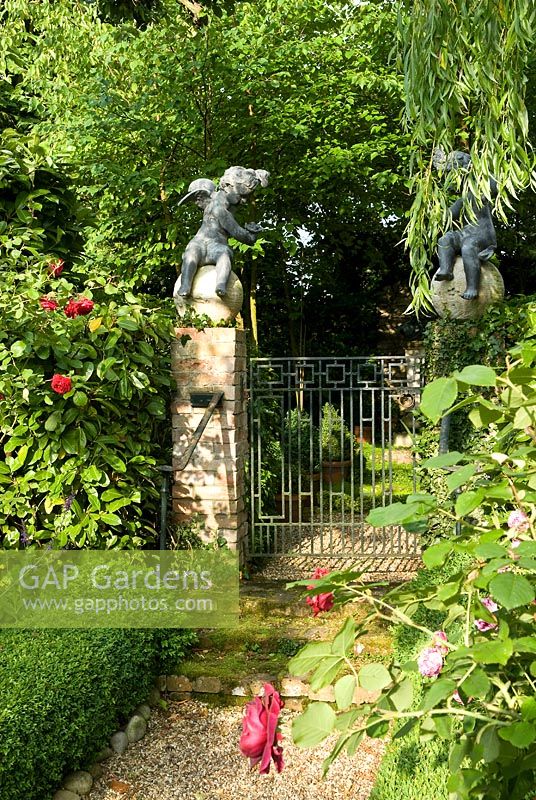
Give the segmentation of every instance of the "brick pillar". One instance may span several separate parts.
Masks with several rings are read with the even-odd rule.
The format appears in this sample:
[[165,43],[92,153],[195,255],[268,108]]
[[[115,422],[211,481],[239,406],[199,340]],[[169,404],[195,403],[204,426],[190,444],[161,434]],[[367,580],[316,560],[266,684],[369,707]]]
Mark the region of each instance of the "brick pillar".
[[[245,552],[245,540],[247,533],[247,516],[245,500],[245,465],[248,449],[246,398],[246,346],[245,331],[232,328],[208,328],[201,332],[191,328],[177,328],[176,333],[177,340],[172,342],[171,367],[177,387],[177,395],[172,404],[174,485],[172,491],[175,520],[186,523],[196,517],[200,520],[206,541],[212,541],[219,536],[225,538],[230,548],[238,551],[242,562]],[[192,406],[190,395],[197,392],[211,393],[223,391],[223,398],[204,431],[187,467],[181,471],[177,469],[179,461],[187,448],[206,409]],[[180,338],[186,335],[190,337],[184,346]]]

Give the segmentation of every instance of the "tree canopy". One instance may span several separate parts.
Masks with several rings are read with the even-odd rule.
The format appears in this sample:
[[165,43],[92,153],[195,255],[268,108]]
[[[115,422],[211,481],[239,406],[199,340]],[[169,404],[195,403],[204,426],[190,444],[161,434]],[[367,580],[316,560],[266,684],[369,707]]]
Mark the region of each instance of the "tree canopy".
[[[341,321],[339,343],[352,351],[374,348],[370,335],[389,288],[412,284],[414,308],[425,308],[437,237],[448,225],[448,194],[432,167],[433,148],[471,149],[473,168],[465,180],[476,193],[488,194],[490,173],[499,181],[500,191],[496,204],[512,274],[513,292],[528,284],[522,273],[531,252],[530,234],[518,230],[533,214],[533,196],[519,194],[532,180],[528,125],[536,106],[527,77],[534,66],[529,0],[501,4],[499,15],[493,3],[471,2],[454,7],[441,0],[420,0],[416,3],[324,3],[319,0],[196,3],[192,0],[127,0],[119,5],[104,2],[7,0],[4,6],[1,50],[8,91],[32,118],[32,128],[55,158],[65,164],[70,183],[93,223],[86,228],[85,260],[97,269],[159,296],[170,296],[183,248],[195,229],[198,211],[177,204],[191,180],[202,175],[215,179],[233,162],[271,171],[271,185],[247,213],[262,220],[268,231],[256,249],[242,248],[236,262],[251,300],[246,321],[255,331],[257,314],[271,322],[255,337],[266,351],[283,342],[296,354],[300,351],[300,319],[310,331],[328,308],[333,312],[322,330]],[[355,335],[343,335],[344,319],[357,319]],[[322,336],[313,337],[317,349],[328,345]],[[405,227],[409,256],[400,245]]]

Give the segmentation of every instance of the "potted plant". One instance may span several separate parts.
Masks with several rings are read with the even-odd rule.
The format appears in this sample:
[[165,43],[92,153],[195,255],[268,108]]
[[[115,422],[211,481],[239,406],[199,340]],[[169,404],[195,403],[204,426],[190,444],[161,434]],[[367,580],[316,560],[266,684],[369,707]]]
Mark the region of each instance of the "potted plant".
[[331,403],[326,403],[322,409],[320,434],[322,465],[322,476],[324,481],[334,482],[348,476],[351,467],[352,437],[349,428],[344,422],[338,410]]

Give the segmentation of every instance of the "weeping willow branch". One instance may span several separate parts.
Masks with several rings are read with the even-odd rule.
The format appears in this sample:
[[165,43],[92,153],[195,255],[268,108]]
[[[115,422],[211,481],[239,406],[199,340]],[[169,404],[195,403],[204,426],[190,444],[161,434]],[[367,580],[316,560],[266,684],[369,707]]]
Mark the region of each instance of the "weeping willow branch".
[[[437,240],[449,224],[448,212],[449,198],[440,178],[432,169],[432,156],[435,146],[447,152],[463,149],[471,154],[472,168],[463,177],[462,192],[484,197],[493,202],[495,215],[504,220],[519,192],[529,187],[536,188],[535,164],[529,136],[525,91],[536,16],[535,0],[402,0],[398,21],[401,40],[401,67],[404,71],[406,98],[406,123],[411,133],[413,156],[409,186],[414,199],[406,232],[406,246],[411,251],[413,307],[417,312],[430,307],[430,267]],[[497,198],[490,197],[490,176],[494,177],[499,187]]]

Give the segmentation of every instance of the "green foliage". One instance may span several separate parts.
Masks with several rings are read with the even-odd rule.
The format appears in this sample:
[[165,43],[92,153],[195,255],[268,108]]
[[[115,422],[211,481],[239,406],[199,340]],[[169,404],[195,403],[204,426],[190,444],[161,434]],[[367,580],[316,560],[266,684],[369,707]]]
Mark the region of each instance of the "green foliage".
[[453,320],[446,318],[437,319],[426,326],[425,338],[427,381],[448,375],[455,370],[459,370],[469,364],[484,364],[494,368],[503,366],[508,351],[518,341],[529,333],[531,328],[531,316],[536,303],[536,296],[518,296],[488,309],[481,319],[469,321]]
[[156,631],[158,641],[159,653],[159,670],[163,673],[173,673],[188,652],[189,648],[197,643],[198,639],[195,631],[174,629],[160,629]]
[[289,411],[285,419],[282,440],[282,452],[285,462],[289,465],[291,474],[296,477],[301,474],[307,482],[309,476],[320,468],[320,452],[319,431],[313,423],[309,414],[303,410],[296,408]]
[[[394,736],[388,746],[377,775],[370,800],[419,800],[423,797],[446,800],[448,793],[446,786],[448,778],[448,744],[446,740],[438,739],[427,741],[420,741],[418,732],[415,728],[402,737]],[[443,566],[427,570],[420,570],[407,588],[417,592],[430,591],[437,585],[447,584],[470,560],[465,556],[455,555]],[[394,627],[394,660],[401,664],[415,660],[422,649],[428,644],[428,636],[423,630],[399,624]],[[413,621],[426,630],[436,630],[441,628],[445,615],[436,610],[430,609],[421,604],[412,617]],[[413,708],[419,707],[426,681],[417,673],[410,673],[413,689]],[[395,724],[397,729],[402,729],[404,719]]]
[[[169,297],[185,244],[199,224],[199,210],[177,205],[191,179],[204,175],[216,179],[230,163],[261,166],[272,172],[272,184],[244,214],[267,223],[262,269],[251,250],[237,253],[235,261],[247,293],[257,297],[262,351],[335,350],[341,342],[357,351],[374,341],[379,300],[385,287],[392,284],[394,246],[400,238],[406,199],[402,164],[407,158],[407,135],[392,125],[402,109],[402,80],[388,57],[395,41],[396,18],[393,4],[326,4],[318,0],[276,1],[201,4],[205,22],[197,27],[182,3],[171,0],[93,4],[59,0],[35,4],[25,0],[6,0],[6,25],[16,32],[21,66],[17,68],[17,94],[31,96],[39,130],[55,154],[68,154],[76,194],[90,209],[96,226],[88,232],[87,252],[100,274],[120,275],[134,289]],[[395,271],[403,276],[407,265],[400,249]],[[299,232],[307,230],[307,243]]]
[[49,797],[60,782],[66,771],[88,764],[93,756],[106,745],[109,737],[137,704],[146,700],[159,668],[158,657],[158,631],[128,631],[111,629],[98,631],[76,630],[28,631],[3,631],[0,636],[0,727],[2,731],[0,742],[0,800],[42,800]]
[[[355,574],[334,573],[316,582],[314,592],[335,591],[336,602],[358,599],[370,603],[372,616],[394,622],[426,636],[418,662],[396,660],[386,670],[384,665],[366,665],[370,673],[354,675],[362,686],[373,685],[381,692],[378,701],[350,712],[336,713],[324,727],[341,732],[331,758],[364,730],[371,736],[385,736],[393,719],[405,722],[395,733],[398,739],[418,730],[421,741],[444,740],[450,744],[448,790],[453,800],[504,800],[513,797],[523,800],[535,780],[536,730],[533,717],[534,615],[531,610],[536,594],[536,382],[536,314],[530,310],[531,333],[513,350],[505,372],[495,377],[491,397],[477,393],[479,388],[493,382],[489,369],[469,368],[452,376],[455,392],[444,412],[451,413],[457,406],[470,404],[481,413],[471,417],[478,425],[488,426],[486,413],[493,410],[493,449],[455,457],[450,478],[451,494],[438,499],[426,494],[409,497],[407,503],[374,510],[375,525],[424,523],[432,510],[460,525],[460,535],[427,548],[423,556],[426,568],[435,570],[429,580],[403,585],[378,598],[369,586],[356,584]],[[339,670],[334,669],[334,658],[338,654],[340,667],[349,665],[342,650],[334,652],[335,641],[345,640],[350,630],[349,619],[332,644],[308,645],[291,661],[291,667],[314,672],[317,688],[333,683]],[[404,688],[419,670],[424,676],[422,700],[417,707],[411,707]],[[302,721],[294,728],[298,743],[306,744],[309,726]],[[432,391],[432,400],[421,407],[436,418],[438,395]],[[476,378],[477,388],[468,399],[468,381]],[[439,613],[443,620],[423,617],[420,611]],[[442,461],[434,458],[429,467],[443,470]],[[448,576],[437,574],[437,566],[447,565]],[[433,629],[441,624],[443,639]],[[352,629],[356,637],[361,633],[359,624]],[[452,572],[453,560],[458,562],[458,571]],[[433,653],[433,667],[425,662]],[[457,394],[465,398],[456,404]]]
[[[0,256],[3,267],[3,290],[0,300],[0,485],[0,543],[7,548],[48,541],[54,546],[130,547],[152,541],[157,504],[155,465],[165,452],[166,396],[170,387],[169,352],[171,314],[130,293],[115,279],[89,273],[80,253],[82,219],[73,193],[66,188],[67,179],[46,148],[36,136],[11,127],[2,132],[0,227]],[[13,122],[23,129],[25,124],[13,105]],[[51,381],[54,375],[63,376],[59,394]],[[83,298],[86,303],[82,311],[76,304]],[[60,256],[66,261],[62,271]]]
[[342,461],[350,458],[352,450],[352,436],[346,424],[344,423],[339,410],[329,403],[325,403],[322,409],[320,428],[321,454],[322,460],[326,462],[333,461]]
[[[425,332],[425,346],[426,380],[428,384],[438,377],[446,377],[472,364],[486,365],[496,370],[504,368],[508,351],[515,343],[529,334],[531,330],[531,317],[536,307],[534,296],[513,298],[499,305],[489,308],[482,318],[472,321],[437,319],[427,325]],[[461,408],[449,415],[448,448],[453,451],[473,452],[492,445],[487,428],[475,428],[468,416],[469,408]],[[421,416],[419,420],[419,435],[417,441],[417,451],[423,460],[436,454],[438,450],[437,422]],[[445,472],[441,470],[420,470],[420,487],[440,498],[449,491],[445,481]],[[433,541],[438,535],[447,536],[452,535],[453,527],[451,521],[437,515],[430,523],[427,541]]]
[[3,256],[14,264],[22,257],[39,258],[42,254],[75,258],[81,247],[80,229],[81,225],[80,212],[76,199],[59,167],[51,163],[47,149],[35,133],[22,133],[12,128],[5,128],[0,135],[0,183],[2,190],[0,201],[0,246]]
[[414,153],[410,191],[415,194],[406,235],[413,269],[412,284],[415,308],[429,305],[427,269],[438,239],[449,223],[449,192],[444,189],[444,175],[435,176],[432,166],[433,148],[439,146],[447,153],[453,150],[470,150],[473,165],[466,176],[450,176],[459,185],[463,179],[464,189],[490,200],[490,176],[496,179],[500,191],[495,202],[495,210],[504,219],[519,191],[534,183],[533,162],[528,136],[529,117],[526,102],[527,78],[533,54],[533,30],[536,10],[530,0],[516,0],[498,7],[494,0],[476,0],[458,5],[442,0],[420,0],[402,4],[399,17],[399,29],[402,40],[401,67],[404,71],[406,86],[406,121],[411,130]]
[[[64,312],[68,300],[77,294],[77,275],[67,271],[55,279],[43,263],[27,264],[25,272],[8,271],[3,274],[5,291],[0,299],[0,438],[3,460],[0,466],[2,493],[0,504],[0,529],[4,547],[17,547],[21,538],[37,542],[51,541],[54,546],[131,547],[153,540],[158,476],[154,467],[164,452],[160,424],[167,419],[165,398],[170,386],[169,347],[171,322],[168,314],[153,308],[101,278],[87,281],[84,297],[95,299],[92,312],[69,319]],[[72,388],[62,395],[52,389],[51,380],[55,373],[70,379]],[[56,310],[43,310],[38,300],[45,297],[60,304]]]

